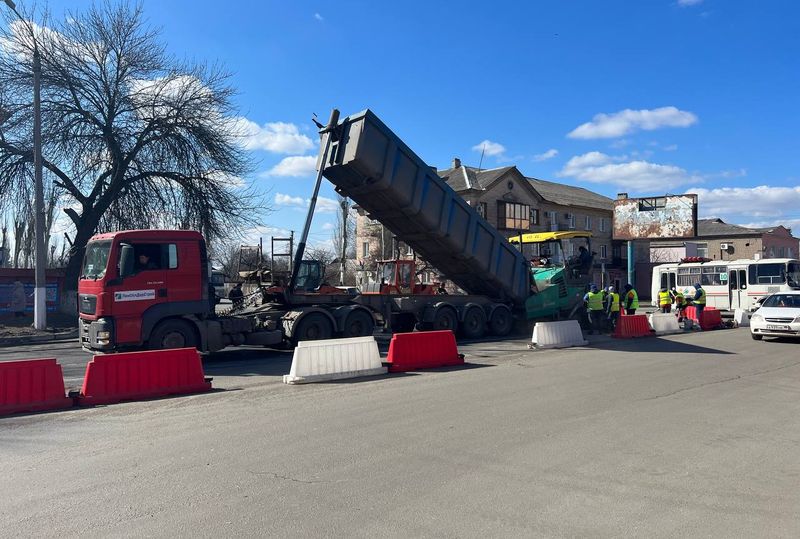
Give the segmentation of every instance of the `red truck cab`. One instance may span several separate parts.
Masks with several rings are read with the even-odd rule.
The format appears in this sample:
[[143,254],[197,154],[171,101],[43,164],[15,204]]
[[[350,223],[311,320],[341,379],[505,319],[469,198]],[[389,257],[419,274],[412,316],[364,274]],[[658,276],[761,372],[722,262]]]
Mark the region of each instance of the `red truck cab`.
[[94,235],[87,244],[78,289],[78,306],[80,322],[80,337],[83,347],[95,350],[112,350],[131,347],[172,348],[198,345],[201,337],[192,321],[213,315],[213,303],[209,298],[209,269],[205,241],[200,232],[180,230],[134,230]]

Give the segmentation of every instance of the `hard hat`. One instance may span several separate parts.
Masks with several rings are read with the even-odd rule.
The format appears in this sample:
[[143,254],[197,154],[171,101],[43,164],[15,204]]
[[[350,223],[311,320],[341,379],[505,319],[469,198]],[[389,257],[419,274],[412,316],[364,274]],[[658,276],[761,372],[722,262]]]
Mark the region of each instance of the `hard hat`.
[[607,288],[608,292],[614,292],[614,287],[612,286],[608,286]]
[[590,290],[595,291],[599,290],[598,289],[597,285],[593,283],[592,283],[590,287]]

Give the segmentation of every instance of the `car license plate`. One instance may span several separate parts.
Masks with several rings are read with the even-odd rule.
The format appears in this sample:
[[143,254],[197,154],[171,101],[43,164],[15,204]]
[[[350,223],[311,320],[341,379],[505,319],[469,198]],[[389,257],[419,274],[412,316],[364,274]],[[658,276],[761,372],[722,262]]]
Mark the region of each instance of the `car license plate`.
[[788,325],[779,325],[767,324],[765,329],[772,330],[788,330],[790,329]]

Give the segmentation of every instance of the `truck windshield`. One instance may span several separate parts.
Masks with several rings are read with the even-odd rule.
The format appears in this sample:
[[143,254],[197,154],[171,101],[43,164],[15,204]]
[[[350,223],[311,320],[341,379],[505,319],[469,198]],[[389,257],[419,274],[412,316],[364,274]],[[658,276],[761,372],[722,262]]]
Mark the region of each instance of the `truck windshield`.
[[97,241],[88,243],[84,257],[81,275],[81,279],[95,279],[102,278],[105,274],[111,246],[111,240],[105,241]]
[[788,262],[787,265],[787,284],[792,287],[800,288],[800,263],[796,262]]

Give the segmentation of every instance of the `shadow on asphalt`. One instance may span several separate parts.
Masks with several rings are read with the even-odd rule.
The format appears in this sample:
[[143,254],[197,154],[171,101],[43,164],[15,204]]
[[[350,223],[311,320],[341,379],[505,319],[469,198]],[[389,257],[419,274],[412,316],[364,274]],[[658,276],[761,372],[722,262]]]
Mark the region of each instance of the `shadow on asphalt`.
[[735,355],[735,353],[717,349],[700,346],[680,341],[663,339],[656,337],[649,337],[625,339],[608,338],[592,341],[585,348],[613,350],[621,352],[642,353],[648,353],[652,352],[659,353],[683,353],[706,354]]

